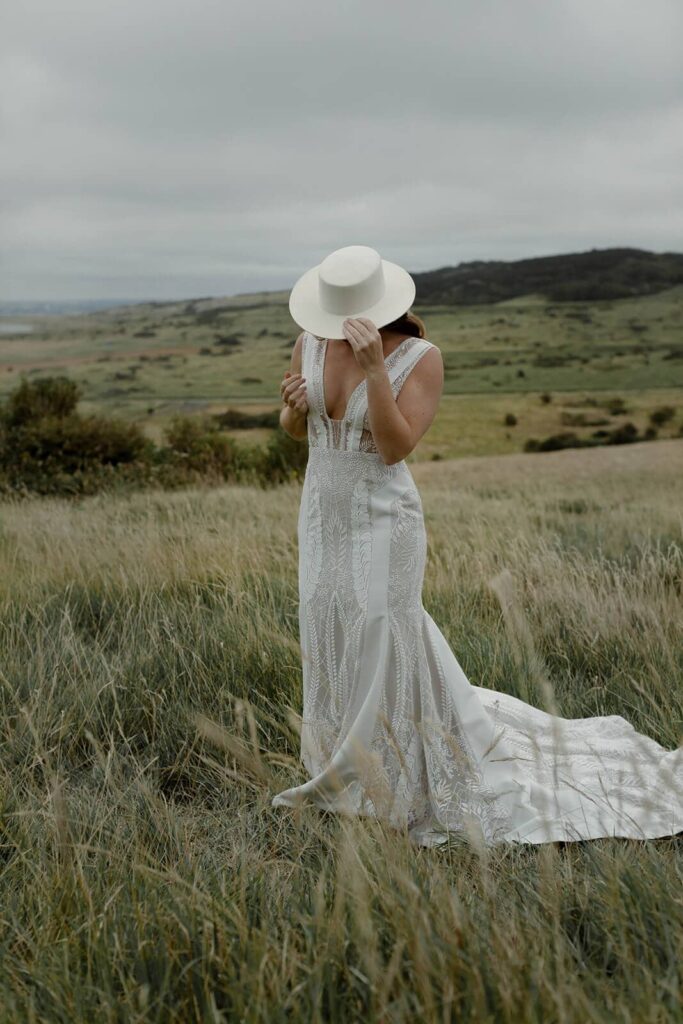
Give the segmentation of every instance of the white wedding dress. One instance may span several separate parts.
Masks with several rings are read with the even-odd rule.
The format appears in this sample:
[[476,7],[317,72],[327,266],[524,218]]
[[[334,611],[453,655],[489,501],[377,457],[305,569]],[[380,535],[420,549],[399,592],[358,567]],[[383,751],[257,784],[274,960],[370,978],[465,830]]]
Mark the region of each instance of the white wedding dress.
[[[306,332],[303,339],[302,372],[307,381],[309,458],[304,479],[298,523],[299,561],[299,620],[303,678],[301,755],[309,780],[272,797],[272,806],[310,803],[326,810],[381,819],[426,847],[446,841],[450,833],[485,844],[569,841],[615,836],[643,839],[672,835],[683,829],[683,746],[671,752],[633,728],[627,720],[617,715],[571,719],[551,715],[511,695],[470,684],[445,638],[422,604],[421,594],[426,558],[426,538],[420,494],[405,460],[387,466],[375,447],[368,425],[365,378],[353,392],[342,420],[328,418],[322,380],[327,343]],[[405,338],[385,361],[395,398],[410,371],[432,345],[427,339]]]

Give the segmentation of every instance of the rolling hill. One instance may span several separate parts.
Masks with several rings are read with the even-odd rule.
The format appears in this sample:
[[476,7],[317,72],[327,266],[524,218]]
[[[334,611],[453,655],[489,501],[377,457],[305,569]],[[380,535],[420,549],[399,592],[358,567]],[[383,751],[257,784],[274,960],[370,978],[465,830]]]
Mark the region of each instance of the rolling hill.
[[509,261],[474,261],[413,274],[417,287],[416,301],[421,304],[466,305],[497,302],[531,294],[539,294],[552,301],[588,301],[623,298],[652,294],[683,283],[683,253],[657,253],[635,248],[610,248],[598,250]]

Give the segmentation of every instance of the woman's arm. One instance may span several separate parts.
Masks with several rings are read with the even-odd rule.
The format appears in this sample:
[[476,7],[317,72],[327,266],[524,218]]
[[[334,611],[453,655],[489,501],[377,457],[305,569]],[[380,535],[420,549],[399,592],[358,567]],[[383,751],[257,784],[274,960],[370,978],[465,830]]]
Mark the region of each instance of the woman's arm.
[[435,346],[423,355],[408,375],[400,391],[398,399],[394,399],[390,380],[384,359],[381,337],[374,324],[364,317],[345,321],[344,330],[361,367],[365,370],[369,425],[376,446],[386,464],[390,465],[403,459],[413,450],[434,419],[443,388],[444,376],[443,360],[439,349]]
[[440,350],[436,346],[423,355],[407,377],[399,392],[398,399],[394,399],[387,369],[368,377],[367,388],[369,426],[377,448],[387,465],[400,461],[410,454],[433,421],[442,391],[444,376],[443,362]]
[[285,372],[280,388],[281,395],[285,403],[280,414],[279,421],[282,428],[295,440],[304,440],[307,436],[307,424],[308,406],[306,398],[306,382],[301,375],[303,332],[298,337],[292,351],[290,370]]

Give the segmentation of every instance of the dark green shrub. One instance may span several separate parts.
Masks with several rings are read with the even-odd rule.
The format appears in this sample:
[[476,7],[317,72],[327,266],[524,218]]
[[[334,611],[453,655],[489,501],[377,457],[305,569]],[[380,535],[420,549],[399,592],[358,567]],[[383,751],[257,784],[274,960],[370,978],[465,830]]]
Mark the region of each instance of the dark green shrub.
[[270,438],[266,448],[261,450],[261,457],[258,467],[259,474],[261,478],[271,483],[277,483],[289,480],[302,478],[308,459],[308,444],[304,441],[297,441],[279,427]]
[[66,473],[86,469],[91,465],[115,465],[132,462],[150,454],[154,447],[135,424],[95,416],[81,417],[75,413],[64,417],[48,416],[20,426],[7,428],[3,434],[0,460],[5,467],[24,466],[32,462],[55,466]]
[[528,439],[524,446],[524,451],[532,452],[544,452],[560,450],[568,448],[573,448],[594,446],[598,442],[589,438],[582,438],[572,432],[563,432],[550,436],[542,440],[534,439]]
[[548,451],[559,450],[570,447],[576,447],[580,446],[580,439],[574,432],[562,432],[546,438],[539,443],[538,451]]
[[508,412],[504,418],[504,426],[513,426],[517,425],[517,417],[512,413]]
[[63,376],[52,376],[33,381],[23,378],[18,386],[10,395],[6,405],[2,412],[2,419],[8,427],[14,427],[34,421],[43,417],[64,417],[73,412],[82,393],[77,384]]
[[262,413],[250,413],[231,408],[213,416],[217,424],[224,429],[229,428],[237,428],[246,429],[266,427],[275,429],[279,427],[280,408]]
[[238,445],[233,439],[220,432],[217,425],[210,419],[199,417],[193,418],[181,416],[174,416],[165,431],[171,461],[176,467],[188,470],[190,476],[216,476],[226,480],[236,478],[240,467]]
[[611,444],[618,444],[631,443],[638,440],[638,431],[636,426],[632,422],[628,422],[611,431],[606,443]]
[[656,427],[663,426],[675,416],[676,411],[674,407],[670,406],[661,406],[651,412],[649,418],[652,425]]
[[[165,432],[166,445],[157,447],[136,424],[94,415],[82,417],[74,409],[80,394],[77,385],[65,378],[45,378],[31,383],[24,379],[0,411],[0,492],[56,494],[91,494],[103,489],[151,486],[170,488],[201,482],[244,482],[267,486],[302,477],[308,458],[308,444],[292,439],[278,424],[265,447],[242,445],[221,431],[215,417],[174,417]],[[272,413],[265,413],[261,425],[272,424]]]

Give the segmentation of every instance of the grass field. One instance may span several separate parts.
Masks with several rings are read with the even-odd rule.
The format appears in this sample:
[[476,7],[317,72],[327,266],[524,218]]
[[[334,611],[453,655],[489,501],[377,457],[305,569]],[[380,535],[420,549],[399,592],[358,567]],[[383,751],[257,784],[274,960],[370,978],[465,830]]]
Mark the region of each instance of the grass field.
[[[664,404],[673,404],[677,414],[659,436],[675,436],[683,423],[683,285],[650,296],[599,302],[553,303],[534,295],[489,305],[414,308],[427,324],[427,335],[442,351],[446,371],[444,394],[428,443],[418,447],[414,459],[428,458],[436,452],[446,457],[520,450],[529,437],[550,435],[564,429],[561,416],[583,410],[588,419],[596,418],[592,403],[622,397],[638,425],[646,425],[649,413]],[[0,335],[0,401],[16,386],[22,373],[31,377],[63,372],[83,386],[83,411],[100,411],[141,422],[156,441],[174,413],[219,412],[229,407],[260,411],[280,407],[279,384],[290,361],[291,348],[299,330],[289,315],[286,293],[267,293],[223,298],[122,307],[87,315],[23,318],[35,328],[30,334]],[[510,431],[502,423],[507,412],[517,416],[518,424]],[[265,439],[266,432],[248,432],[252,441]],[[553,397],[546,408],[540,398],[545,392]],[[615,427],[628,416],[610,422]]]
[[[297,636],[296,523],[301,485],[292,483],[267,492],[241,487],[7,502],[0,506],[1,860],[0,999],[2,1022],[103,1020],[532,1022],[680,1022],[683,926],[681,839],[621,840],[489,850],[452,843],[438,850],[418,849],[377,823],[270,807],[271,795],[305,777],[298,763],[297,715],[301,708],[300,655]],[[472,681],[542,704],[541,673],[552,682],[562,715],[620,714],[671,749],[682,740],[683,709],[683,443],[682,439],[584,450],[416,462],[411,468],[422,495],[429,545],[423,599]],[[534,658],[521,658],[522,638],[499,606],[490,582],[506,570],[518,595],[518,620],[533,639]]]

